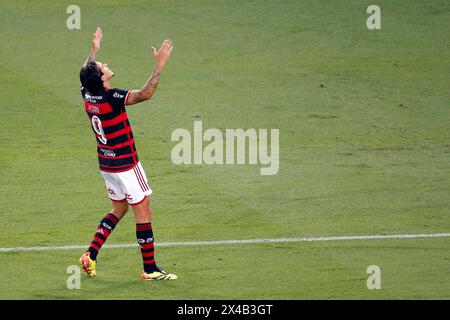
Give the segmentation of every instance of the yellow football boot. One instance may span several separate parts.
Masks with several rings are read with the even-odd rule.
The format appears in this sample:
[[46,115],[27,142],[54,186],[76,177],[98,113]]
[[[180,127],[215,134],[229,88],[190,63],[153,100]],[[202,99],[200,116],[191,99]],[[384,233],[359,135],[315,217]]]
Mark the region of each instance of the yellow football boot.
[[174,280],[178,278],[175,274],[172,274],[168,273],[159,267],[158,266],[158,270],[151,273],[146,273],[144,270],[140,276],[141,280],[147,281],[166,280]]
[[91,277],[95,277],[96,275],[96,261],[91,259],[90,256],[90,252],[86,252],[80,257],[79,262],[82,269]]

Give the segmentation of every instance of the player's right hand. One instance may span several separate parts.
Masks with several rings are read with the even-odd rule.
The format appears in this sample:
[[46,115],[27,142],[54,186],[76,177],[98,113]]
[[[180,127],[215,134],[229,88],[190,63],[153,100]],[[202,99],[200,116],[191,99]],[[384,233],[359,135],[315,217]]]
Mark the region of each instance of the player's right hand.
[[95,52],[99,51],[100,47],[100,44],[103,36],[102,29],[99,27],[97,27],[96,32],[93,34],[92,45],[93,50],[97,51]]
[[156,62],[156,67],[161,70],[166,62],[169,60],[171,54],[172,48],[173,50],[172,41],[169,39],[165,39],[167,40],[164,40],[159,50],[156,50],[156,48],[152,47],[153,54],[155,58]]

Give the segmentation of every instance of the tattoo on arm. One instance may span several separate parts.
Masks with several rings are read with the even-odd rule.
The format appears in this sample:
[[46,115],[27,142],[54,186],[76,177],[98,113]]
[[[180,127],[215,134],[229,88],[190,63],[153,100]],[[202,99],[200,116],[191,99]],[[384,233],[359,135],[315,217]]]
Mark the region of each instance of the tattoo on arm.
[[150,99],[158,85],[161,73],[156,69],[155,69],[150,76],[147,82],[141,90],[142,95],[146,97],[148,99]]
[[93,61],[95,61],[96,57],[96,53],[97,53],[95,49],[93,48],[91,48],[91,50],[84,64],[85,66],[88,62]]
[[131,105],[145,101],[150,99],[154,93],[158,85],[160,79],[161,73],[161,69],[157,67],[156,66],[154,70],[151,74],[148,80],[142,88],[138,90],[131,90],[127,101],[127,105]]

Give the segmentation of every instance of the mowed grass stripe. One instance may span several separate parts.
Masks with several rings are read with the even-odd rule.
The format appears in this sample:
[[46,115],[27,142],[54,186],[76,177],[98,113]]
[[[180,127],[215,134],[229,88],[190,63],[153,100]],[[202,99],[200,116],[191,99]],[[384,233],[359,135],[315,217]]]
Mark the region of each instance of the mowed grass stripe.
[[[181,242],[163,242],[155,244],[155,246],[160,247],[196,246],[239,244],[254,244],[271,243],[294,242],[307,242],[330,241],[370,240],[385,239],[405,239],[428,238],[435,238],[450,237],[450,233],[436,233],[434,234],[413,234],[381,235],[351,236],[310,237],[281,238],[269,239],[255,239],[233,240],[203,241]],[[86,245],[70,245],[66,246],[47,246],[25,247],[0,248],[0,252],[34,251],[52,251],[78,249],[86,248]],[[106,248],[125,248],[136,247],[139,245],[132,243],[127,244],[117,244],[105,245]]]

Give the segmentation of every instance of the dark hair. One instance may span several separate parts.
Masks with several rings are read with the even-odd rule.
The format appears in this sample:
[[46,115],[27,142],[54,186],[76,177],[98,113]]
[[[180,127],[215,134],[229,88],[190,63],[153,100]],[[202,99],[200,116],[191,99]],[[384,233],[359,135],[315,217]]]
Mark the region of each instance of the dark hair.
[[103,82],[100,77],[103,75],[101,71],[98,67],[95,61],[90,61],[80,69],[80,82],[89,92],[94,94],[98,92],[103,86]]

